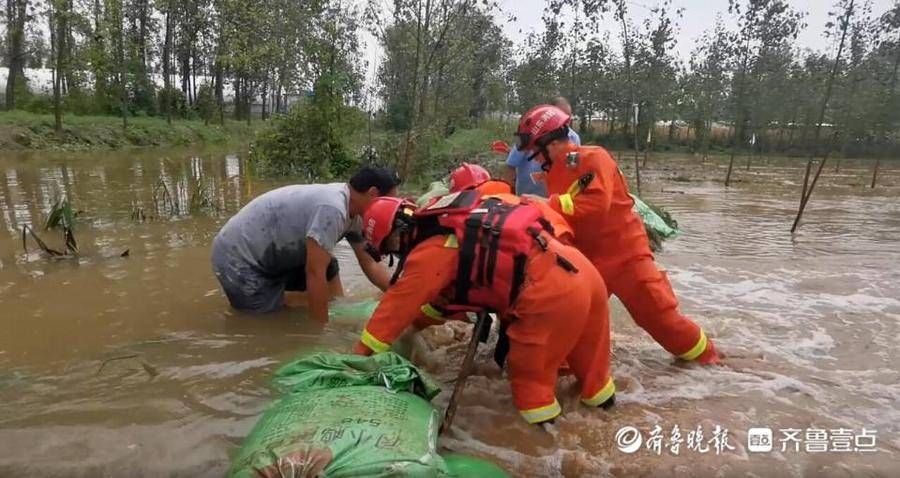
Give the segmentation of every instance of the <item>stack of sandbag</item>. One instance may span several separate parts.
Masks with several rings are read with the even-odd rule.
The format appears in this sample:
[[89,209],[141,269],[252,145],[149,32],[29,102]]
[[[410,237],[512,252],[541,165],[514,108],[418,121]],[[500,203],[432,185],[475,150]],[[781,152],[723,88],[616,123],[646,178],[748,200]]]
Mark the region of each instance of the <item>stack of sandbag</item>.
[[455,456],[446,460],[437,453],[437,438],[441,417],[430,401],[441,390],[430,378],[402,357],[390,352],[369,357],[328,353],[312,354],[284,366],[275,373],[275,386],[281,397],[264,414],[247,438],[233,461],[230,477],[249,477],[468,476],[475,471],[479,476],[496,477],[507,476],[498,467],[474,458]]
[[329,318],[330,322],[365,323],[377,307],[379,302],[376,297],[361,299],[339,299],[329,304]]
[[649,204],[633,194],[630,194],[634,201],[634,209],[641,219],[644,225],[651,247],[654,252],[661,249],[663,240],[673,237],[678,233],[677,222],[673,219],[669,213],[655,206]]
[[435,197],[441,196],[449,193],[449,188],[448,183],[445,179],[441,181],[435,181],[430,183],[429,187],[416,201],[417,206],[421,207],[426,204],[430,200]]

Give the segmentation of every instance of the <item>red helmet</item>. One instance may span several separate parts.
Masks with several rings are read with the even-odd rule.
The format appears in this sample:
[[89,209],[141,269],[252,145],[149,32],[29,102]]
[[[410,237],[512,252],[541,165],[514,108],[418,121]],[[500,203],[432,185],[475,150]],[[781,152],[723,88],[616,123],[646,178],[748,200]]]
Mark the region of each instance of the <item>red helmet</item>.
[[412,212],[415,208],[415,204],[405,199],[394,197],[377,197],[368,206],[363,216],[363,234],[368,243],[380,254],[383,241],[392,233],[399,219],[401,221],[400,225],[407,225]]
[[450,175],[450,193],[473,188],[486,181],[491,179],[490,173],[483,167],[475,164],[463,163],[460,167],[456,168]]
[[533,107],[521,117],[516,134],[519,138],[518,147],[519,151],[527,151],[535,148],[544,149],[552,140],[568,137],[568,127],[571,117],[558,107],[544,104]]

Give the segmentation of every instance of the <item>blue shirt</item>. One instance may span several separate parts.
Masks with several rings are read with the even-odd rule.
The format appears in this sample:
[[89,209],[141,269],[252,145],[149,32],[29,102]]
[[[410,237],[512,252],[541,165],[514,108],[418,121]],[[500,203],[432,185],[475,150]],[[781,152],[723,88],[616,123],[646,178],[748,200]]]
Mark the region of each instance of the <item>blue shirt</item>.
[[[533,177],[533,173],[542,173],[540,164],[534,160],[528,161],[527,159],[529,154],[520,152],[516,147],[512,147],[506,162],[508,166],[515,168],[516,172],[516,182],[515,187],[517,195],[530,194],[546,197],[547,195],[546,186],[542,181],[536,182]],[[580,136],[573,130],[569,128],[569,140],[575,144],[580,146]]]

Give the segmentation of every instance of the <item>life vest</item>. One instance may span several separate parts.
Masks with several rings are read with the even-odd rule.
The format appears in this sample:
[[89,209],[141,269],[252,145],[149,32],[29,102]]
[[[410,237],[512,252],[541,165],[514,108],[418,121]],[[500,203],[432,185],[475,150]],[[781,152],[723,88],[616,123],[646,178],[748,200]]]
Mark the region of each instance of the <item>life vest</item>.
[[414,213],[416,228],[413,245],[437,234],[452,234],[456,237],[459,251],[459,260],[451,306],[446,307],[447,311],[469,310],[481,308],[497,312],[505,311],[515,300],[524,279],[526,259],[536,245],[546,249],[547,241],[540,233],[551,230],[539,209],[529,204],[512,204],[495,197],[483,197],[478,190],[468,190],[435,198]]
[[514,204],[527,204],[537,208],[541,213],[543,217],[549,224],[549,231],[556,239],[565,244],[571,245],[574,239],[574,232],[564,217],[550,207],[546,202],[538,200],[533,200],[527,197],[517,196],[511,193],[507,194],[503,193],[495,194],[482,193],[487,197],[496,197],[507,203]]

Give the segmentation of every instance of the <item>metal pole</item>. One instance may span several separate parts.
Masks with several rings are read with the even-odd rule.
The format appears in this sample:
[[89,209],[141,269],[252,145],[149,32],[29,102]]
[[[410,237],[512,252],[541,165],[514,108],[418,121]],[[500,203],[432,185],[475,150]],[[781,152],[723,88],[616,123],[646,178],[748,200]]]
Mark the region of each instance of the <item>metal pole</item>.
[[486,311],[482,311],[477,313],[477,320],[474,326],[472,334],[463,363],[456,381],[439,433],[443,432],[450,429],[457,409],[459,399],[465,387],[466,381],[471,372],[477,347],[484,328],[488,322],[488,315]]
[[639,120],[638,122],[639,108],[638,102],[633,104],[634,112],[634,161],[636,177],[636,184],[638,195],[639,197],[641,194],[641,181],[640,172],[639,155],[638,151],[639,147],[638,130]]

